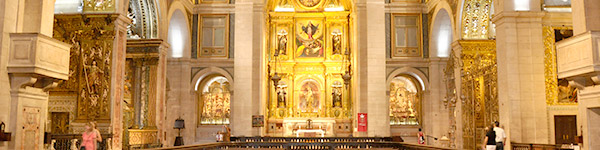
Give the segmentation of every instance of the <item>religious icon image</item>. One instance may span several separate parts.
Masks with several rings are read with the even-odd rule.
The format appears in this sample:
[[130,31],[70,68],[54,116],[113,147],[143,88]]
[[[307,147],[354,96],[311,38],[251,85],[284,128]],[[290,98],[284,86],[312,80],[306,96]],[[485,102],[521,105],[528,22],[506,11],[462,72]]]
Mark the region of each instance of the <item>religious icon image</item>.
[[342,52],[342,44],[341,39],[342,34],[340,30],[339,29],[335,29],[331,34],[332,34],[332,52],[334,55],[337,54],[341,54]]
[[320,107],[320,91],[317,82],[309,79],[303,83],[301,87],[301,91],[299,92],[300,106],[300,110],[303,112],[318,112],[318,111]]
[[298,23],[298,27],[299,29],[297,33],[297,37],[296,41],[297,45],[296,54],[297,57],[321,57],[324,55],[323,48],[322,33],[321,29],[320,24],[316,24],[309,20],[306,24]]
[[277,45],[277,49],[276,53],[280,55],[286,55],[287,53],[287,35],[288,34],[286,30],[282,29],[277,33],[278,44]]

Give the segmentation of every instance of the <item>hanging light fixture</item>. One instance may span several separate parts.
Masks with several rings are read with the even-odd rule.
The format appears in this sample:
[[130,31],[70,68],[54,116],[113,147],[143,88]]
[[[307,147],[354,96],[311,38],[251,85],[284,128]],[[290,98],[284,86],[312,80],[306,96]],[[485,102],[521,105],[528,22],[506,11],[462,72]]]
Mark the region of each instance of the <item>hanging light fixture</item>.
[[343,81],[344,79],[344,84],[345,84],[347,88],[349,84],[351,79],[351,65],[349,64],[350,54],[349,49],[346,48],[343,64],[343,65],[345,68],[347,64],[347,68],[344,75],[342,77]]
[[278,65],[277,67],[278,61],[279,52],[277,50],[274,55],[275,59],[274,70],[274,74],[271,78],[271,79],[273,82],[274,87],[277,87],[278,85],[278,83],[281,79],[282,78],[278,75],[277,71]]

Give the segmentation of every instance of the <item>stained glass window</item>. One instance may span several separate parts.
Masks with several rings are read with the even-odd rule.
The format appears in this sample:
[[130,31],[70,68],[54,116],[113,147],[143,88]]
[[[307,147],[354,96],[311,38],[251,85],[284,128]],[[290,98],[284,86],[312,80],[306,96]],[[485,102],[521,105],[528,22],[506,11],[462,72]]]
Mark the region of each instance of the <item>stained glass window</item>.
[[390,125],[419,125],[420,109],[420,95],[419,90],[415,84],[414,80],[410,77],[404,76],[399,76],[394,78],[391,82],[389,87],[390,115]]
[[230,110],[230,101],[231,97],[230,92],[230,86],[229,82],[225,77],[221,76],[213,76],[215,77],[208,78],[202,81],[201,84],[202,87],[198,93],[200,101],[199,102],[200,124],[229,124]]

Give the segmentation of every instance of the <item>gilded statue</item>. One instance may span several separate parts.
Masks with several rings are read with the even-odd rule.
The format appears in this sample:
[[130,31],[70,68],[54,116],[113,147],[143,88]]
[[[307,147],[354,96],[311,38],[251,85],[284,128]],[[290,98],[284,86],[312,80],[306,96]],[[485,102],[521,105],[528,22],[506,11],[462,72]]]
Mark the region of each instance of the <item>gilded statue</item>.
[[281,55],[286,55],[287,53],[287,31],[283,29],[278,33],[278,44],[277,53]]
[[278,108],[284,108],[286,105],[286,97],[287,93],[285,89],[283,88],[285,87],[278,87],[277,92],[277,104]]
[[342,95],[341,88],[339,87],[336,87],[332,88],[332,95],[333,107],[342,107],[341,100],[342,102]]
[[306,101],[306,107],[308,112],[313,112],[313,104],[314,100],[313,93],[312,89],[309,87],[307,87],[306,91],[304,93],[304,97]]
[[342,52],[341,36],[341,32],[340,31],[336,29],[333,33],[332,31],[332,53],[335,54],[341,54]]

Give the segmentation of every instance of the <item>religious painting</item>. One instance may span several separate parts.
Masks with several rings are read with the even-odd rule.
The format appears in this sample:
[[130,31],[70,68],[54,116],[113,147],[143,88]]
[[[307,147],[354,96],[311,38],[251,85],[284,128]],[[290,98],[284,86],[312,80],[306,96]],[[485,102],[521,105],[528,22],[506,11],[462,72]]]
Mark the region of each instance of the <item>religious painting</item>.
[[297,22],[296,27],[296,57],[323,57],[324,55],[323,28],[322,21],[318,20],[302,20]]
[[415,84],[409,77],[401,76],[393,78],[389,86],[390,116],[390,125],[418,125],[419,107],[420,100],[419,99],[417,86]]
[[302,112],[306,112],[310,113],[314,112],[318,112],[320,107],[320,100],[321,98],[319,85],[315,80],[311,79],[306,79],[308,80],[304,80],[301,84],[300,91],[296,93],[300,94],[298,95],[300,101],[299,108]]
[[230,89],[230,85],[226,78],[221,76],[216,76],[208,79],[203,82],[204,87],[203,87],[200,95],[201,99],[200,106],[200,124],[229,124],[230,110],[230,99],[231,97],[229,89]]

